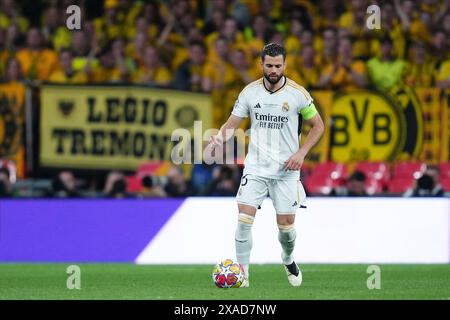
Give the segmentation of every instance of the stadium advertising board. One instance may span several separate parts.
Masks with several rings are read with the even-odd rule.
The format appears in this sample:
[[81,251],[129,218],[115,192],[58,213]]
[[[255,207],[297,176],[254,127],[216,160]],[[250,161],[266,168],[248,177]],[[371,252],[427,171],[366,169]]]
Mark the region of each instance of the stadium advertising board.
[[204,129],[211,128],[211,112],[210,99],[208,95],[168,90],[160,90],[142,87],[80,86],[43,86],[40,98],[40,139],[39,162],[42,167],[69,167],[73,169],[112,169],[133,170],[142,162],[152,160],[170,160],[171,151],[176,141],[171,141],[172,131],[180,127],[192,132],[194,127],[194,121],[201,120]]
[[[204,198],[135,200],[93,200],[1,200],[0,205],[2,216],[2,245],[0,249],[0,262],[134,262],[140,264],[213,264],[227,257],[235,257],[236,202],[234,198],[224,197]],[[450,200],[431,198],[311,198],[307,200],[307,209],[299,209],[296,218],[297,238],[294,254],[300,263],[450,263]],[[253,238],[252,263],[280,263],[280,251],[275,213],[270,199],[265,199],[259,211],[252,230]]]

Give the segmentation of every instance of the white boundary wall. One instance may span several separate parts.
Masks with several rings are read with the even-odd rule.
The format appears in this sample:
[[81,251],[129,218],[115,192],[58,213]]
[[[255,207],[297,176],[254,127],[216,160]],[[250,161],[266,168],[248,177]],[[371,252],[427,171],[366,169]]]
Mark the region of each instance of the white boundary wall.
[[[297,239],[294,258],[300,263],[450,263],[450,199],[417,198],[413,199],[397,198],[308,198],[308,209],[299,209],[296,216]],[[235,258],[234,237],[237,220],[237,206],[234,198],[188,198],[135,260],[140,264],[213,264],[225,258]],[[251,263],[280,263],[280,246],[277,239],[277,229],[274,210],[270,199],[266,199],[257,214],[253,228],[253,248],[251,256]]]

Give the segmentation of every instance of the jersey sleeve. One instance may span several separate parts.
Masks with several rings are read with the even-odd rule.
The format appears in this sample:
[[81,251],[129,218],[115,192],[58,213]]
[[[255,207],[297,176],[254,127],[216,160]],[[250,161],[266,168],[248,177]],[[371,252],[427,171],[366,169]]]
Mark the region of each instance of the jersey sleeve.
[[233,109],[231,113],[236,116],[242,118],[247,118],[249,115],[249,109],[246,96],[243,90],[239,95],[234,105]]
[[304,89],[300,91],[300,103],[299,112],[302,116],[304,120],[308,120],[314,117],[318,112],[313,102],[313,97],[312,99],[311,95]]

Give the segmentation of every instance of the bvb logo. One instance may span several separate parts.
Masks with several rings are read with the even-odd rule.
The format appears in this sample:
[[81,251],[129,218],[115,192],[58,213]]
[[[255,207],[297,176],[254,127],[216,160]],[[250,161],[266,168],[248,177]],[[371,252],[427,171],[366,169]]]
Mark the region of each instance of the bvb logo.
[[287,112],[289,111],[289,104],[286,102],[284,102],[282,107],[282,111]]
[[18,146],[15,145],[16,138],[20,133],[20,127],[16,121],[17,118],[14,113],[12,109],[11,104],[9,100],[6,96],[1,96],[0,99],[0,156],[6,156],[14,153]]

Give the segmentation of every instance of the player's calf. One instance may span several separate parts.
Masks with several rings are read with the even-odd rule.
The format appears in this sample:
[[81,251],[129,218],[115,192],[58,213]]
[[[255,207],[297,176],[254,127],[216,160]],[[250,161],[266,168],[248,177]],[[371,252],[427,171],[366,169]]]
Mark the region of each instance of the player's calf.
[[235,238],[236,256],[239,263],[243,266],[246,278],[249,279],[249,264],[250,254],[252,247],[252,233],[251,231],[254,219],[254,216],[249,215],[244,213],[239,213],[238,223],[236,231]]
[[290,265],[294,260],[292,255],[295,245],[296,236],[296,232],[295,225],[293,224],[284,225],[278,224],[279,232],[278,238],[282,248],[282,257],[284,265]]

